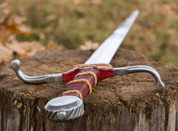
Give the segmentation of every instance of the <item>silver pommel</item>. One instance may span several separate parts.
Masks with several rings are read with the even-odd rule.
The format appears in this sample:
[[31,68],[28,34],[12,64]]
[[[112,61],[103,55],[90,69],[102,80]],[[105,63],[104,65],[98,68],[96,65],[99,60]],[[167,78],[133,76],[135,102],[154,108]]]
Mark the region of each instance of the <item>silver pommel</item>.
[[58,97],[51,100],[46,104],[44,110],[46,118],[52,121],[62,121],[74,119],[79,117],[83,115],[84,113],[84,106],[83,101],[79,98],[75,96],[60,96],[62,97]]

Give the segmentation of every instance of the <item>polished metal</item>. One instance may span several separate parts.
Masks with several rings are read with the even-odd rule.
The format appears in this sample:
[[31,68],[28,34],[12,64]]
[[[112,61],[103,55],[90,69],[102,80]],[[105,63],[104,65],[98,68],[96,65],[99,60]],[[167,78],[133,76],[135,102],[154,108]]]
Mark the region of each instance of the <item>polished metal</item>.
[[84,106],[83,101],[79,98],[75,96],[60,96],[62,97],[58,97],[50,100],[45,106],[44,111],[46,116],[49,120],[56,121],[63,121],[77,118],[83,115],[84,113]]
[[129,66],[125,67],[115,68],[113,70],[114,75],[124,75],[132,73],[143,72],[147,72],[151,74],[156,80],[157,86],[157,90],[161,92],[165,89],[165,85],[164,84],[161,80],[159,73],[153,68],[149,66],[142,65],[138,65],[136,66]]
[[21,64],[19,60],[15,60],[11,62],[11,66],[12,68],[20,79],[26,83],[31,83],[35,84],[40,83],[45,83],[56,82],[63,81],[62,77],[62,73],[56,74],[51,74],[40,76],[35,76],[33,77],[25,75],[21,70],[20,67]]
[[137,10],[133,12],[120,26],[121,27],[119,27],[113,32],[114,33],[110,35],[101,45],[91,56],[85,63],[86,64],[93,64],[104,63],[109,64],[112,59],[112,58],[117,50],[124,39],[128,32],[135,20],[139,13],[139,11]]

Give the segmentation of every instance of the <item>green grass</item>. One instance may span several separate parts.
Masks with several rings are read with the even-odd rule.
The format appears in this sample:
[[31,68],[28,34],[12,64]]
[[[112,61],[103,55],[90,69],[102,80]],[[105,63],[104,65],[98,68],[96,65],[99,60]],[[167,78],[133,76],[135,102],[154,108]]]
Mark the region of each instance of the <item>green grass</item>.
[[169,26],[170,28],[175,29],[178,31],[178,21],[174,19],[170,22]]
[[176,0],[157,0],[156,3],[160,5],[166,4],[177,3],[178,3],[178,1]]
[[[32,27],[36,32],[29,38],[24,38],[23,36],[19,36],[22,41],[27,41],[36,40],[42,32],[45,36],[45,40],[41,41],[46,46],[51,38],[56,43],[64,46],[68,49],[77,49],[81,45],[85,43],[85,41],[90,40],[93,42],[97,42],[101,43],[123,22],[126,17],[128,17],[133,10],[138,9],[140,13],[133,26],[126,37],[121,46],[121,47],[133,50],[139,51],[147,56],[151,58],[156,58],[160,60],[163,60],[175,66],[178,66],[176,58],[178,49],[174,46],[178,40],[178,23],[175,19],[165,12],[161,11],[161,8],[165,4],[178,4],[175,0],[161,0],[153,1],[149,3],[149,1],[135,0],[103,0],[101,4],[95,5],[91,3],[78,5],[74,4],[72,0],[63,0],[59,1],[55,0],[45,0],[41,6],[37,7],[34,5],[32,1],[14,0],[7,0],[13,4],[13,14],[25,14],[27,18],[26,24]],[[53,20],[49,21],[46,20],[47,17],[53,14],[56,16]],[[51,31],[45,33],[45,28],[51,27]],[[160,7],[160,10],[157,10],[156,6]],[[140,47],[146,50],[139,50]]]
[[164,55],[162,59],[163,60],[167,63],[173,66],[174,66],[178,67],[178,52],[175,53],[170,55]]
[[28,37],[23,36],[25,35],[17,35],[17,39],[18,37],[22,42],[26,41],[30,42],[35,41],[39,41],[39,39],[40,39],[38,35],[34,34],[32,34]]

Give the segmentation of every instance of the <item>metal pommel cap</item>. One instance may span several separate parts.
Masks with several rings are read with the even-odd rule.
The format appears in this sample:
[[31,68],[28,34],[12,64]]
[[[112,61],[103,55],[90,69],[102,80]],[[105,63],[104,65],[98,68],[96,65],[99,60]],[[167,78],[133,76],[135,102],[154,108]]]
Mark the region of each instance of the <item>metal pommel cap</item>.
[[83,101],[79,98],[75,96],[60,96],[62,97],[58,97],[51,100],[46,104],[44,109],[46,118],[52,121],[63,121],[77,118],[83,115],[84,113],[84,106]]

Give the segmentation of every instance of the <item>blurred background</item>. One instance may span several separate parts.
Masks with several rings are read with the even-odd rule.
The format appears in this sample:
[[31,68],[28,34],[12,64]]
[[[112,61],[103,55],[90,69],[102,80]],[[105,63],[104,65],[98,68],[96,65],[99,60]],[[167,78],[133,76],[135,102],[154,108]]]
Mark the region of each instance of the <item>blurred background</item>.
[[98,47],[134,10],[139,10],[140,13],[130,31],[121,45],[121,48],[128,49],[143,53],[149,58],[164,61],[170,65],[178,67],[178,0],[59,0],[33,0],[29,1],[25,0],[0,0],[0,62],[2,63],[10,60],[14,58],[31,56],[37,53],[52,51],[57,51],[74,50],[79,49],[84,50],[97,49]]

